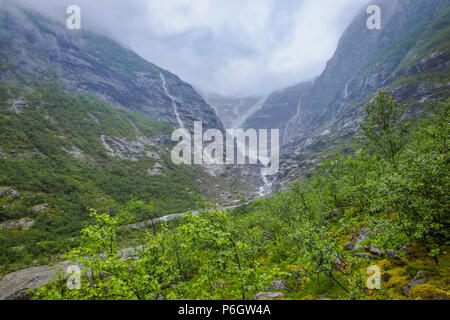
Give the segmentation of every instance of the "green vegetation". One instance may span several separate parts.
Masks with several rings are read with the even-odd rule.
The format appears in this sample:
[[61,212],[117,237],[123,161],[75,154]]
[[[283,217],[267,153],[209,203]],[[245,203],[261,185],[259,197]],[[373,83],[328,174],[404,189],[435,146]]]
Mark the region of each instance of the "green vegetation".
[[[307,181],[293,185],[289,191],[278,193],[273,197],[242,206],[231,212],[214,210],[214,206],[203,204],[201,213],[195,216],[188,214],[180,224],[171,228],[165,225],[149,229],[141,248],[133,259],[120,259],[118,226],[129,221],[132,210],[126,209],[114,216],[92,210],[93,224],[83,229],[81,245],[67,255],[72,262],[81,263],[91,271],[82,277],[80,290],[68,290],[63,273],[59,280],[40,289],[34,295],[34,299],[154,299],[162,295],[168,299],[248,299],[260,291],[264,291],[273,280],[284,280],[288,288],[283,291],[288,299],[316,299],[322,295],[334,299],[446,299],[450,296],[449,211],[449,101],[434,103],[427,108],[427,117],[409,125],[409,135],[403,135],[404,124],[400,120],[405,106],[400,106],[385,92],[381,91],[367,107],[360,152],[352,156],[338,156],[324,161],[320,169]],[[377,265],[384,275],[380,290],[368,290],[366,270],[369,265]],[[402,290],[420,270],[430,275],[425,284],[414,286],[406,297]],[[152,208],[132,200],[128,208],[141,208],[151,214]],[[350,241],[359,242],[361,248],[355,247],[345,250],[343,245]],[[363,252],[364,248],[378,249],[378,255],[371,250]],[[401,249],[409,242],[406,250]]]
[[[198,200],[198,188],[193,177],[197,169],[186,166],[176,166],[170,161],[169,146],[156,145],[146,146],[145,151],[157,152],[160,159],[145,157],[133,161],[110,156],[100,140],[102,135],[112,138],[119,138],[129,141],[136,141],[138,133],[150,139],[170,132],[170,126],[157,121],[151,117],[127,110],[115,109],[106,103],[89,96],[65,93],[61,88],[53,84],[45,84],[34,88],[21,85],[0,83],[0,188],[6,187],[19,191],[18,195],[4,194],[0,196],[0,222],[27,217],[35,220],[34,226],[28,230],[8,230],[0,227],[0,273],[4,273],[31,265],[44,263],[53,255],[66,251],[79,243],[71,238],[77,235],[89,219],[88,206],[116,215],[132,197],[138,197],[144,201],[153,201],[156,216],[192,209]],[[147,173],[157,161],[164,167],[160,175],[151,176]],[[41,204],[50,205],[44,210],[31,210]]]

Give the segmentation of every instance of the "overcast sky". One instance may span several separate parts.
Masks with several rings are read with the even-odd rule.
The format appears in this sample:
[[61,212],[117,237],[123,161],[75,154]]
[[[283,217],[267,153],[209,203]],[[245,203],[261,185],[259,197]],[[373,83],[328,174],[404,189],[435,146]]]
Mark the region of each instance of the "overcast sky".
[[82,27],[96,30],[111,36],[133,50],[146,59],[176,74],[186,81],[204,90],[225,94],[239,95],[262,94],[307,80],[319,75],[324,68],[327,61],[334,53],[340,36],[358,12],[367,4],[368,0],[66,0],[20,0],[25,4],[63,21],[67,18],[65,8],[70,4],[80,5],[82,13]]

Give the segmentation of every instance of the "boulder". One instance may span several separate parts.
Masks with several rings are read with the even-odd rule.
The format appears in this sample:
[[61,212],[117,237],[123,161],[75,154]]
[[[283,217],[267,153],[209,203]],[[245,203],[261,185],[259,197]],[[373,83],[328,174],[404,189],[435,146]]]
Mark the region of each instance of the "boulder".
[[393,258],[397,256],[397,252],[393,249],[387,249],[386,252],[387,256],[391,258]]
[[12,189],[8,187],[1,187],[0,190],[0,197],[1,197],[6,194],[9,195],[16,196],[20,194],[18,190]]
[[367,248],[367,251],[377,256],[383,256],[383,251],[377,248],[378,247],[371,246]]
[[266,291],[277,290],[287,290],[288,288],[288,287],[285,281],[281,280],[274,280],[276,281],[272,281],[272,285],[266,288]]
[[14,230],[22,229],[24,230],[28,229],[35,224],[35,221],[31,219],[27,218],[21,218],[23,219],[7,221],[0,224],[0,229],[2,228]]
[[54,268],[47,265],[21,270],[7,275],[0,280],[0,300],[26,300],[30,298],[29,291],[46,285],[50,281],[56,279],[57,275]]
[[364,259],[374,259],[374,258],[371,254],[367,253],[354,253],[353,255],[356,257]]
[[409,255],[409,253],[410,243],[408,242],[398,246],[397,249],[402,252],[403,252],[404,255],[408,257]]
[[272,232],[265,230],[261,230],[260,232],[264,237],[265,238],[269,240],[274,240],[274,234]]
[[47,204],[40,204],[42,205],[38,205],[32,208],[32,210],[36,212],[40,212],[46,209],[51,205]]
[[354,243],[358,244],[363,241],[367,240],[369,237],[369,236],[373,234],[373,232],[369,231],[369,229],[365,227],[362,227],[356,235],[352,239]]
[[345,250],[349,251],[354,249],[355,246],[354,243],[350,242],[346,242],[348,243],[344,244],[344,248],[343,246],[344,250]]
[[150,300],[165,300],[165,298],[163,294],[161,293],[159,293],[153,296],[152,297]]
[[285,295],[281,292],[259,292],[251,299],[254,300],[259,300],[263,298],[270,299],[285,298]]
[[416,275],[403,289],[403,294],[406,296],[408,296],[411,289],[416,286],[421,285],[426,283],[426,278],[430,276],[426,274],[421,271],[419,271]]

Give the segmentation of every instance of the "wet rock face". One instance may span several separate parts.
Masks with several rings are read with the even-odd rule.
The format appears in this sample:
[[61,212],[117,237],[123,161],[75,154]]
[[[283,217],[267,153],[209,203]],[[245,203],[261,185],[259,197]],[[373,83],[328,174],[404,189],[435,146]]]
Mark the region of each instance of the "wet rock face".
[[[363,104],[380,88],[389,88],[399,103],[421,104],[434,99],[446,99],[450,88],[448,81],[433,78],[433,75],[448,73],[450,65],[450,53],[442,49],[432,47],[424,51],[421,45],[429,40],[426,32],[438,33],[427,29],[447,3],[443,0],[418,1],[406,0],[379,0],[374,3],[380,6],[382,12],[383,30],[369,30],[366,26],[367,15],[365,9],[354,19],[342,36],[334,55],[328,62],[324,71],[313,83],[310,89],[305,92],[301,99],[297,113],[287,121],[288,125],[283,135],[283,144],[280,156],[281,168],[278,180],[280,184],[289,184],[300,176],[308,177],[321,161],[319,154],[325,153],[343,140],[353,136],[358,132],[363,113]],[[277,98],[279,105],[288,105],[294,95],[285,93]],[[419,106],[408,116],[417,116],[420,112]],[[415,25],[421,27],[412,30]],[[422,75],[428,75],[422,80]]]
[[[24,12],[13,6],[1,6],[0,18],[3,22],[0,27],[9,36],[2,41],[2,50],[18,54],[0,55],[0,61],[18,71],[12,72],[7,68],[0,72],[0,78],[5,81],[13,81],[18,73],[26,81],[39,73],[39,79],[51,79],[53,73],[58,74],[62,84],[67,90],[90,93],[116,106],[150,114],[159,119],[177,125],[177,120],[174,114],[172,101],[163,88],[162,74],[166,82],[169,94],[174,97],[182,120],[188,128],[193,128],[193,121],[203,121],[204,127],[222,129],[222,125],[215,112],[191,86],[175,75],[141,58],[133,52],[104,36],[84,30],[77,32],[71,32],[63,25],[50,20],[32,11]],[[13,105],[14,111],[21,112],[26,106],[17,100]]]
[[280,143],[284,143],[284,137],[290,129],[290,120],[296,116],[301,110],[301,101],[306,92],[311,88],[312,84],[311,82],[305,82],[273,93],[267,98],[261,108],[247,119],[243,125],[245,129],[251,128],[254,129],[279,129],[280,137]]

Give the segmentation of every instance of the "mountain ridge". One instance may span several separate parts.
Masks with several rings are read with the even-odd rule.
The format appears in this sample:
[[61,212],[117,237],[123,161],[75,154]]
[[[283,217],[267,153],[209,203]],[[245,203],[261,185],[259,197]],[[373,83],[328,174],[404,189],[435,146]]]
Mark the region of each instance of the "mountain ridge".
[[[401,0],[391,1],[381,0],[372,3],[381,7],[382,17],[382,30],[369,30],[366,26],[367,14],[365,10],[355,17],[340,39],[334,55],[327,63],[325,69],[313,82],[311,88],[305,91],[295,115],[285,120],[289,124],[282,142],[280,180],[286,180],[282,184],[282,189],[295,179],[310,175],[312,169],[317,167],[320,158],[329,156],[337,150],[351,152],[356,151],[351,138],[358,132],[364,105],[379,88],[384,87],[390,90],[399,102],[407,102],[411,104],[410,116],[417,116],[420,112],[420,105],[434,99],[441,100],[448,97],[450,89],[447,79],[450,72],[450,26],[450,5],[444,0],[421,1]],[[278,117],[276,110],[269,110],[263,107],[260,113],[247,121],[256,125],[260,119]],[[278,96],[278,105],[292,104],[292,93]],[[300,95],[300,89],[293,94]]]
[[31,81],[38,82],[45,79],[50,80],[56,77],[70,93],[75,91],[91,93],[115,106],[120,106],[136,111],[149,114],[160,120],[176,125],[178,124],[172,105],[172,98],[165,92],[164,81],[171,96],[175,97],[175,103],[186,126],[191,129],[195,120],[203,120],[205,128],[224,129],[214,110],[201,97],[190,84],[184,82],[177,76],[143,59],[130,50],[123,47],[118,43],[100,34],[85,30],[69,30],[59,22],[49,19],[34,11],[5,5],[0,12],[0,31],[1,35],[0,50],[0,61],[1,65],[0,78],[4,81],[17,80],[29,85]]

